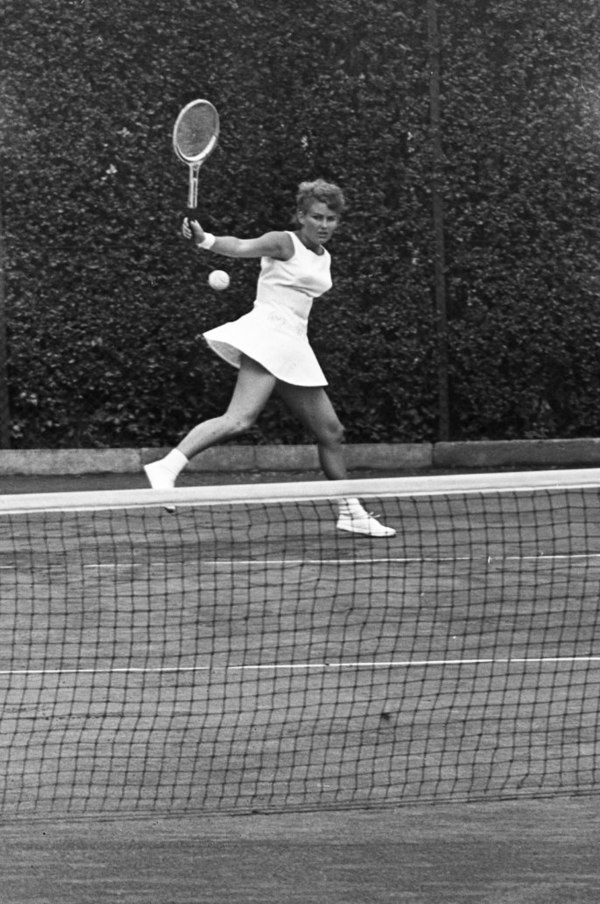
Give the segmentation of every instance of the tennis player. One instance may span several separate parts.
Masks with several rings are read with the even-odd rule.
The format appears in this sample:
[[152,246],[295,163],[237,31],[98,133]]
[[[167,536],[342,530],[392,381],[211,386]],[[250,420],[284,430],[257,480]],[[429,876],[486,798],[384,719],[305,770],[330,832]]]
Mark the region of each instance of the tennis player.
[[[331,288],[331,258],[324,246],[335,232],[345,205],[344,195],[338,186],[318,180],[300,184],[297,198],[296,229],[292,231],[272,231],[253,239],[242,239],[231,236],[215,236],[204,231],[197,221],[184,220],[182,234],[200,249],[233,258],[261,258],[261,267],[253,310],[238,319],[209,330],[204,337],[210,348],[239,371],[235,388],[229,406],[224,414],[196,425],[167,456],[144,467],[152,488],[162,490],[172,488],[178,475],[192,457],[213,445],[241,434],[252,427],[275,389],[290,410],[316,438],[321,466],[328,479],[347,479],[343,448],[343,429],[325,389],[327,381],[307,338],[307,324],[313,301]],[[337,525],[338,529],[374,537],[390,537],[396,533],[364,509],[357,498],[341,500]]]

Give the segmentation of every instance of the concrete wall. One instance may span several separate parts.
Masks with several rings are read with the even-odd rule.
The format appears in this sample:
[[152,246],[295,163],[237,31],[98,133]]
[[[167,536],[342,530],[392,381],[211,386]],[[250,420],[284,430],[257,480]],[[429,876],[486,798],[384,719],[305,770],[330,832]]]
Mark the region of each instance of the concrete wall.
[[[348,445],[346,453],[349,470],[385,471],[395,473],[464,470],[498,470],[514,468],[593,467],[600,463],[600,439],[506,441],[463,443]],[[58,475],[141,472],[143,464],[161,456],[166,450],[153,448],[126,449],[0,450],[0,475]],[[190,463],[191,470],[216,473],[250,471],[319,471],[316,448],[312,445],[272,446],[225,445],[207,450]]]

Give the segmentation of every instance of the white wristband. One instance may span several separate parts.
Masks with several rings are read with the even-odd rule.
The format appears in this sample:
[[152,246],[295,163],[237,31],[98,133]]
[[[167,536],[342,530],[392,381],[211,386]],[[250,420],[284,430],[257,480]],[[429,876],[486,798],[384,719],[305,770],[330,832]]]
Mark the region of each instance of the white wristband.
[[195,244],[197,248],[205,250],[210,250],[216,241],[216,237],[210,233],[205,233],[204,238],[202,242]]

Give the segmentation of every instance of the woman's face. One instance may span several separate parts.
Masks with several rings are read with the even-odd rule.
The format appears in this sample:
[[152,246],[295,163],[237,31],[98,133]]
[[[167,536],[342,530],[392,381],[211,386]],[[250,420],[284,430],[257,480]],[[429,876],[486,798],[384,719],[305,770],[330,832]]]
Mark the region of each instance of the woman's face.
[[326,243],[332,236],[339,223],[339,215],[325,203],[316,200],[311,202],[306,212],[299,211],[297,216],[301,226],[300,233],[307,247],[316,247]]

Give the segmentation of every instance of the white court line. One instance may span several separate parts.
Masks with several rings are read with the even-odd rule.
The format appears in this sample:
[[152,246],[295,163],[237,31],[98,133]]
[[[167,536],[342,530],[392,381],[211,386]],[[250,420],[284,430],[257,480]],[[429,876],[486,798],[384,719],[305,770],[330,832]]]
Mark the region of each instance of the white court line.
[[[495,562],[566,561],[585,561],[600,560],[600,553],[550,554],[540,553],[528,555],[488,556],[408,557],[354,558],[330,559],[303,558],[293,559],[225,559],[199,560],[199,564],[209,567],[233,569],[243,567],[263,568],[267,567],[347,565],[402,564],[464,562],[477,562],[486,561],[489,565]],[[163,569],[182,566],[183,561],[171,562],[117,563],[84,563],[82,569],[131,570],[144,568]],[[36,566],[35,561],[31,566],[34,571],[38,567],[42,569],[66,569],[66,564],[58,563],[48,566],[44,565]],[[16,563],[0,565],[0,570],[14,570],[20,568]]]
[[0,676],[84,674],[117,674],[121,673],[146,674],[205,672],[236,672],[321,670],[415,668],[475,665],[517,665],[571,663],[600,663],[600,655],[589,654],[584,656],[524,657],[419,660],[353,661],[306,663],[280,663],[224,666],[206,665],[151,667],[137,667],[133,666],[94,668],[24,669],[0,670]]

